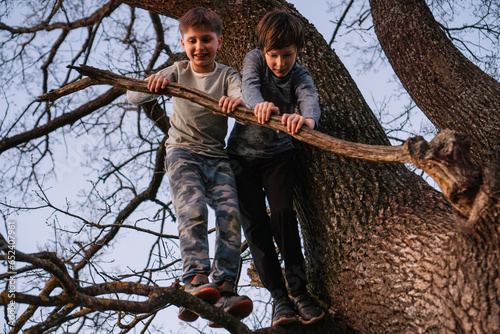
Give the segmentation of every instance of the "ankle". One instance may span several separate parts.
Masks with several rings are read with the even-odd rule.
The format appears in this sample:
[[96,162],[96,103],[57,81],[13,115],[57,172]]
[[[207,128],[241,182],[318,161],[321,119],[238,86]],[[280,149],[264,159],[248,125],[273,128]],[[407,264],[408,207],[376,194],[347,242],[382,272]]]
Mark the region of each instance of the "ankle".
[[204,274],[198,274],[187,277],[183,281],[183,283],[186,285],[195,284],[199,284],[208,283],[209,281],[208,276]]
[[235,284],[231,282],[227,281],[225,281],[221,284],[218,284],[221,295],[229,295],[227,296],[233,295],[237,295],[236,288]]

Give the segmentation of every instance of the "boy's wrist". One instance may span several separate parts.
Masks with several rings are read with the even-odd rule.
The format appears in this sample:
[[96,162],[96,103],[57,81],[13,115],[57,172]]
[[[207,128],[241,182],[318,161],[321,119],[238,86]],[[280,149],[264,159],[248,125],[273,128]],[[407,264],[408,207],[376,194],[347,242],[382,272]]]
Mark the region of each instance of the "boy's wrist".
[[305,126],[306,124],[309,128],[314,129],[315,129],[316,125],[316,123],[314,119],[312,118],[305,118],[304,120]]

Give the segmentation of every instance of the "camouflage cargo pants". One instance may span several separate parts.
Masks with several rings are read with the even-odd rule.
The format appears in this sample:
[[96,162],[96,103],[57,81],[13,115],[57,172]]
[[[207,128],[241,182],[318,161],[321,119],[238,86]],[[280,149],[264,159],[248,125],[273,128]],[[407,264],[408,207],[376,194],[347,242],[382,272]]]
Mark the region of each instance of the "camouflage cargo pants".
[[[177,218],[180,241],[180,247],[183,264],[183,282],[198,274],[210,275],[215,283],[226,281],[237,283],[240,261],[241,227],[236,186],[232,170],[228,159],[206,157],[181,148],[170,148],[167,153],[166,163],[166,169],[169,179],[173,203]],[[208,209],[209,205],[215,212],[216,226],[215,254],[212,268],[210,264],[208,234]]]

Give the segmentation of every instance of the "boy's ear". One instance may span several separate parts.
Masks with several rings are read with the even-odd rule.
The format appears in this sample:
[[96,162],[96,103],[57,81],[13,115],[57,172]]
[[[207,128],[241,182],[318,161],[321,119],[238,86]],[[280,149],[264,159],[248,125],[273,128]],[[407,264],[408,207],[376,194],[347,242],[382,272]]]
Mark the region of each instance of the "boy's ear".
[[181,45],[184,51],[186,51],[185,47],[185,43],[183,38],[181,38]]
[[219,36],[218,37],[218,44],[217,49],[221,49],[220,48],[223,42],[223,36],[221,35]]

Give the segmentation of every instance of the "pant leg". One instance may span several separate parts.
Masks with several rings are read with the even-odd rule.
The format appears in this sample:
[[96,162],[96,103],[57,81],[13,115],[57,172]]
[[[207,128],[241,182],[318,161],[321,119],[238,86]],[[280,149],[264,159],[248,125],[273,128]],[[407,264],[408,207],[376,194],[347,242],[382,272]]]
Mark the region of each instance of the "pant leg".
[[173,202],[178,224],[180,250],[183,263],[183,275],[182,280],[185,281],[197,274],[203,274],[208,276],[210,273],[210,264],[207,225],[208,217],[207,200],[205,192],[205,182],[202,173],[201,162],[199,156],[185,149],[174,148],[167,151],[166,165],[166,169],[169,179]]
[[227,281],[237,284],[240,270],[241,254],[241,223],[236,185],[231,167],[228,159],[207,158],[205,167],[208,179],[207,186],[207,195],[209,198],[211,207],[215,210],[216,230],[215,252],[212,270],[212,280],[216,283],[221,284]]
[[267,210],[265,198],[258,161],[254,160],[251,162],[246,161],[243,157],[230,155],[231,163],[235,177],[237,186],[243,230],[250,249],[257,272],[264,286],[271,294],[275,300],[287,294],[287,290],[276,251],[269,217]]
[[273,157],[267,165],[263,174],[263,182],[271,212],[271,223],[273,234],[285,264],[285,273],[288,285],[293,296],[305,291],[307,282],[305,264],[298,228],[298,224],[295,211],[293,207],[293,201],[295,181],[297,175],[294,162],[295,150],[289,150]]

